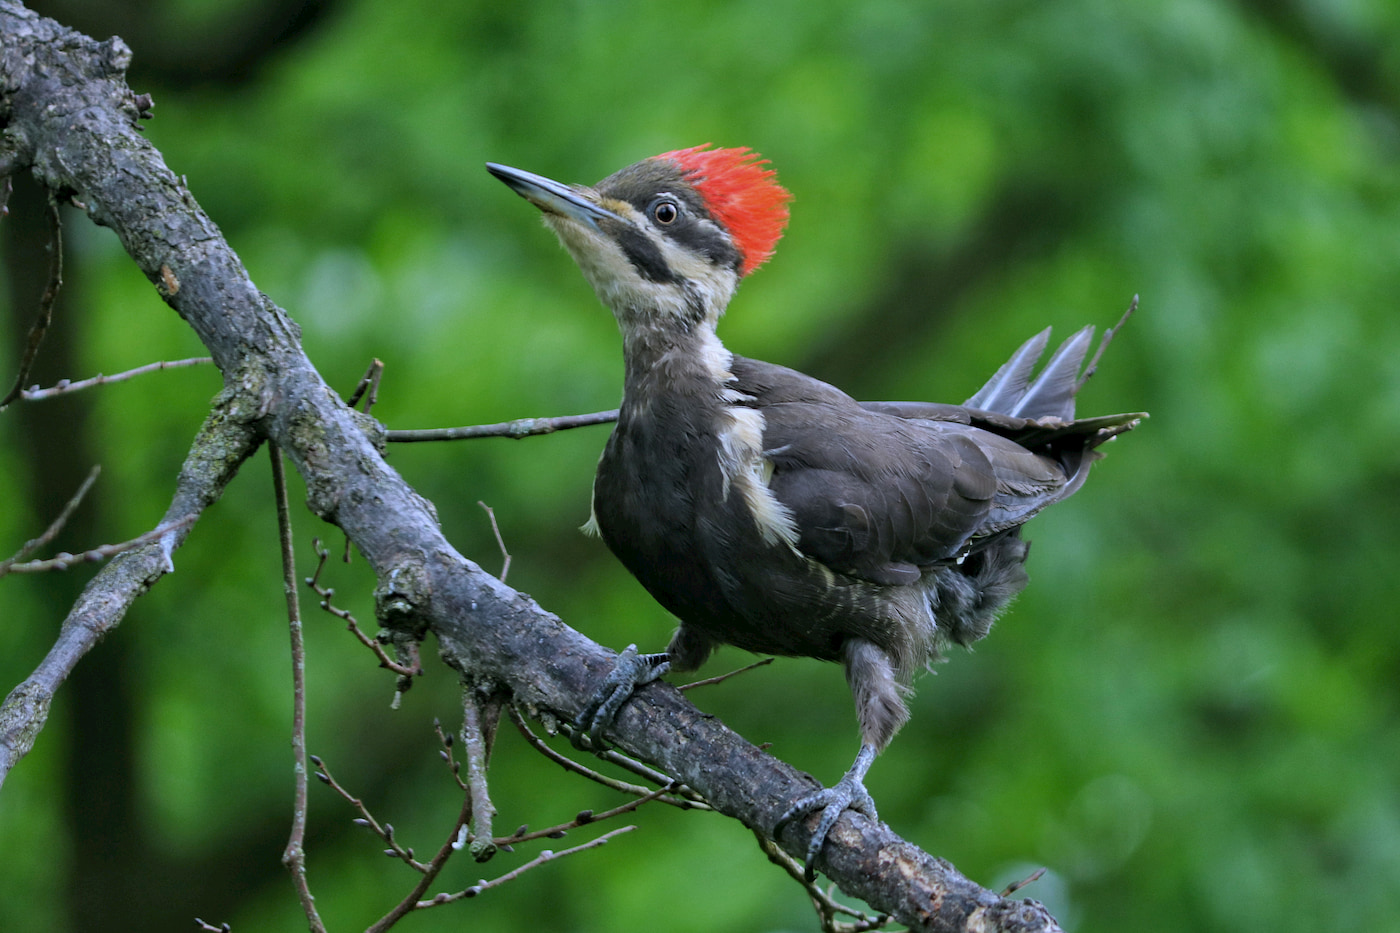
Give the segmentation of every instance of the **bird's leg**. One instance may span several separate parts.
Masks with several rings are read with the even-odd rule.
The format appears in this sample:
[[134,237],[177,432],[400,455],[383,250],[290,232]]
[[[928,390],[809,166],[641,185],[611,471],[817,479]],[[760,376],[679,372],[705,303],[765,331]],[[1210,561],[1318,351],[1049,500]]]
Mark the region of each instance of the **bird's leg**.
[[809,882],[815,878],[814,862],[827,836],[843,811],[849,808],[858,811],[876,821],[878,817],[873,799],[864,786],[863,780],[876,756],[874,745],[863,744],[851,767],[836,784],[800,799],[789,807],[775,823],[773,834],[775,839],[788,823],[820,810],[821,814],[816,827],[811,835],[804,862],[805,876]]
[[810,882],[814,877],[813,863],[832,827],[845,809],[855,809],[874,819],[879,819],[873,800],[863,784],[863,780],[879,750],[884,747],[908,717],[908,711],[889,655],[875,643],[862,638],[850,638],[843,646],[846,674],[855,701],[862,741],[860,750],[849,770],[835,785],[798,800],[779,818],[774,829],[775,838],[787,823],[819,810],[821,814],[808,846],[805,861],[805,875]]
[[572,741],[577,747],[584,748],[582,737],[587,734],[591,750],[599,751],[604,748],[603,732],[612,726],[622,706],[638,688],[657,679],[671,669],[670,653],[640,654],[634,643],[620,653],[613,669],[594,693],[578,717]]

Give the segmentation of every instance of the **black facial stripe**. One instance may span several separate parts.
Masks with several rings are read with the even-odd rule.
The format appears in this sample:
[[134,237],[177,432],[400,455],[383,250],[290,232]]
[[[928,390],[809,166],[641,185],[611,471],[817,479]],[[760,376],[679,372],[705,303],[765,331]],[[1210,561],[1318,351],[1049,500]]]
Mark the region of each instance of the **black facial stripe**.
[[616,235],[617,242],[630,262],[645,279],[660,283],[673,283],[680,280],[666,262],[657,244],[639,230],[629,225],[619,230]]
[[714,223],[698,220],[694,215],[686,214],[681,220],[661,231],[690,252],[701,253],[717,266],[729,266],[737,271],[743,262],[739,252]]

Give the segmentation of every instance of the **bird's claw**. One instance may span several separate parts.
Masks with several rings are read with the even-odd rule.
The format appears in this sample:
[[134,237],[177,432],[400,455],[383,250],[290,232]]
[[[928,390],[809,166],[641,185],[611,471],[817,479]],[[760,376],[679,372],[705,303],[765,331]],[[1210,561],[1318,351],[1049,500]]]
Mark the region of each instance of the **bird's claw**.
[[612,726],[622,706],[639,687],[657,679],[670,668],[669,657],[666,653],[640,655],[635,644],[629,646],[619,654],[615,666],[595,691],[577,719],[572,741],[577,748],[600,751],[606,748],[602,734]]
[[808,843],[804,861],[804,877],[809,883],[815,879],[814,862],[832,828],[846,809],[859,811],[873,820],[879,820],[873,799],[865,787],[860,777],[848,772],[834,785],[799,799],[780,816],[774,826],[773,835],[775,840],[788,823],[820,810],[820,817]]

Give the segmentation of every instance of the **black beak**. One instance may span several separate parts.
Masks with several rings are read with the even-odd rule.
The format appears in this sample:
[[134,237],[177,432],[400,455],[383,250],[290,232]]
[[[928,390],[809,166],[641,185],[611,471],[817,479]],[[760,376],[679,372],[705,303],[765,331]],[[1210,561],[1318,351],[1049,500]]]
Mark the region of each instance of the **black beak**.
[[564,216],[597,229],[599,220],[608,219],[623,222],[620,217],[595,203],[579,190],[542,176],[507,166],[488,162],[486,166],[489,172],[509,186],[518,194],[544,211]]

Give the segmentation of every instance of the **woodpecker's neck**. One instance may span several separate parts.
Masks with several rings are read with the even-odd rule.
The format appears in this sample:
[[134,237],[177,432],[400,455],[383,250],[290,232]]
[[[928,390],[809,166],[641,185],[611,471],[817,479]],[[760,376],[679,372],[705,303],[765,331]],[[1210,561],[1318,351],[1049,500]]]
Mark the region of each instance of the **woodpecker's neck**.
[[710,321],[702,321],[691,327],[623,326],[625,377],[621,418],[628,419],[642,416],[652,411],[657,400],[670,400],[695,412],[711,408],[717,410],[737,400],[737,395],[731,387],[734,377],[730,370],[733,355],[722,345]]
[[[654,482],[674,494],[676,488],[687,490],[669,517],[688,520],[701,500],[709,507],[722,507],[733,498],[753,521],[752,528],[767,545],[784,546],[799,556],[797,527],[792,513],[768,490],[773,467],[764,454],[765,416],[752,397],[740,390],[732,370],[734,358],[718,339],[712,321],[706,320],[691,328],[624,327],[625,383],[618,424],[599,465],[599,477],[610,483],[620,474],[630,483]],[[604,520],[595,513],[595,526],[608,533]],[[659,476],[669,476],[674,489]]]

